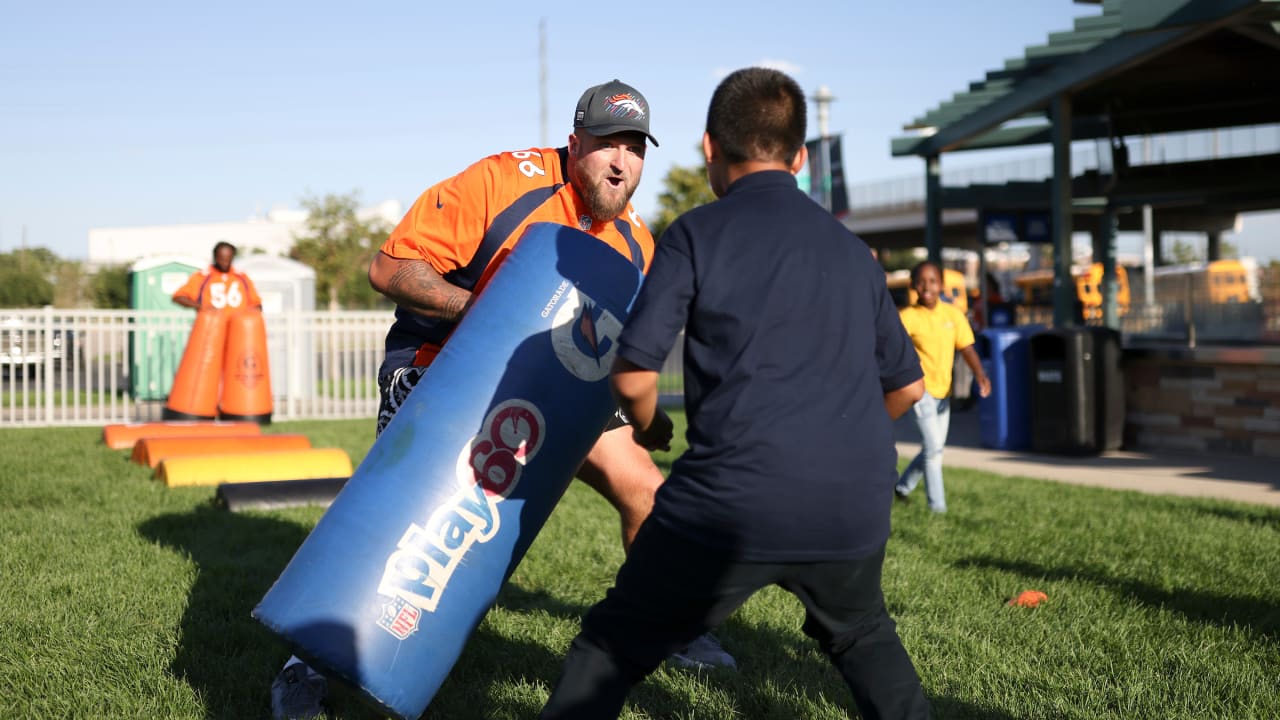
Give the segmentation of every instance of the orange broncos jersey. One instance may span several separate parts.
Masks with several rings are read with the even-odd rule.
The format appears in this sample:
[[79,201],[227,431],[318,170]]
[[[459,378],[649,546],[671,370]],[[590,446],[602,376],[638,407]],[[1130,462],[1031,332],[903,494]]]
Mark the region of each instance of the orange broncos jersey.
[[[484,158],[459,174],[429,188],[417,200],[380,249],[394,258],[425,260],[450,283],[478,294],[530,223],[551,222],[578,228],[611,246],[645,272],[654,253],[654,239],[629,202],[621,217],[611,222],[593,222],[585,202],[566,178],[567,148],[536,148],[503,153]],[[409,364],[408,351],[413,350],[412,364],[426,366],[432,361],[455,324],[431,319],[397,307],[397,319],[386,339],[387,358],[380,374]]]
[[232,267],[229,272],[223,273],[214,264],[205,269],[193,273],[182,287],[173,293],[173,297],[183,296],[198,301],[201,310],[209,308],[236,310],[257,307],[262,302],[254,286],[247,276],[237,271]]

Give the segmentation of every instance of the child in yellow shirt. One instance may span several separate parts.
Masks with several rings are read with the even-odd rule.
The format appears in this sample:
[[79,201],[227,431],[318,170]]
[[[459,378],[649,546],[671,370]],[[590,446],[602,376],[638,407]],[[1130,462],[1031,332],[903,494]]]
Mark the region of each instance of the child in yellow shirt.
[[946,511],[941,459],[949,427],[950,394],[955,354],[958,350],[975,376],[981,398],[989,395],[991,386],[973,346],[974,336],[965,314],[955,307],[939,300],[943,282],[941,269],[934,263],[926,261],[915,266],[911,273],[912,287],[917,295],[917,304],[901,309],[900,317],[913,343],[919,357],[925,384],[925,394],[913,407],[913,412],[922,440],[921,452],[912,460],[895,485],[895,495],[904,502],[923,476],[925,482],[927,502],[931,510],[941,513]]

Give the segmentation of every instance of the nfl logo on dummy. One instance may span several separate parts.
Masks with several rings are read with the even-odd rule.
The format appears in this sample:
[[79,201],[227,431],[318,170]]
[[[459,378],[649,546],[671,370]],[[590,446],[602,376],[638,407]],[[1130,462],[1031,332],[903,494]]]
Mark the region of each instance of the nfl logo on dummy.
[[396,598],[383,607],[383,613],[377,624],[394,636],[401,640],[407,639],[418,627],[418,621],[421,616],[421,611],[402,598]]

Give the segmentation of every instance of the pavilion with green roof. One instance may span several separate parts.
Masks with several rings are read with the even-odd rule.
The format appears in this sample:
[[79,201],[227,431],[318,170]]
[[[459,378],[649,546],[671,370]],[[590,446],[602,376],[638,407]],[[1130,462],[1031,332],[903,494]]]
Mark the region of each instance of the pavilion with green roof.
[[[1217,233],[1230,226],[1239,212],[1280,208],[1280,155],[1272,154],[1175,163],[1156,163],[1128,157],[1126,139],[1171,133],[1280,123],[1280,0],[1076,0],[1102,6],[1101,14],[1076,19],[1073,30],[1051,34],[1045,44],[1033,46],[903,127],[909,134],[891,140],[893,156],[920,155],[926,165],[925,242],[931,259],[941,259],[944,209],[971,208],[987,215],[1019,220],[1038,215],[1048,218],[1047,238],[1054,246],[1054,321],[1059,327],[1071,324],[1072,296],[1070,239],[1074,229],[1094,232],[1095,254],[1104,264],[1104,324],[1117,327],[1115,256],[1116,228],[1136,226],[1143,216],[1169,219],[1210,232],[1210,257],[1217,255]],[[1053,176],[1047,181],[944,187],[940,179],[943,153],[1041,144],[1053,147]],[[1071,141],[1094,140],[1107,156],[1098,169],[1071,176]]]

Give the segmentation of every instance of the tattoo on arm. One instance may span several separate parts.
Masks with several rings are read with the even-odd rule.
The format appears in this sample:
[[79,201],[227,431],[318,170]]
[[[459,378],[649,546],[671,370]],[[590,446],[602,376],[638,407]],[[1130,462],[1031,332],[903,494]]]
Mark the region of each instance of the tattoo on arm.
[[469,307],[471,292],[448,283],[429,263],[423,261],[401,261],[388,282],[386,295],[400,305],[425,316],[450,321],[458,321]]

